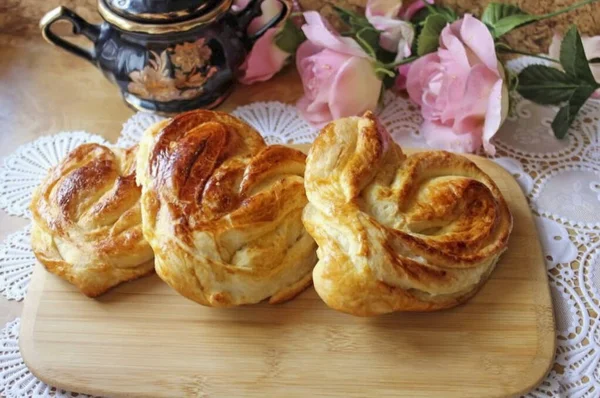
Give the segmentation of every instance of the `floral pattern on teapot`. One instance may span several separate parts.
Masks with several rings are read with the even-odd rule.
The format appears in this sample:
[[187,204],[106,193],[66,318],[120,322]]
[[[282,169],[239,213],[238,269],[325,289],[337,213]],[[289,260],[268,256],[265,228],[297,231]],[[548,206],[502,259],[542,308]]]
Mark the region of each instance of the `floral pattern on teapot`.
[[[141,70],[132,71],[129,75],[131,81],[128,85],[128,91],[143,99],[165,102],[176,100],[190,99],[196,97],[202,93],[205,82],[219,70],[210,64],[212,50],[205,42],[204,37],[192,42],[186,42],[167,49],[159,53],[150,50],[150,57],[146,66]],[[168,65],[169,61],[173,67],[174,77]]]

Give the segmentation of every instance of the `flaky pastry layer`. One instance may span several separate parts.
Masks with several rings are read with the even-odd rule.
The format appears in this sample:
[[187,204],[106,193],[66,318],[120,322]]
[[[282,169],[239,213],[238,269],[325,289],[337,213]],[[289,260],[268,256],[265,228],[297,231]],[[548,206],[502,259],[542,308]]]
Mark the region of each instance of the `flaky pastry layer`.
[[311,283],[311,273],[316,261],[316,244],[303,227],[301,215],[307,201],[304,186],[305,154],[282,146],[266,146],[262,137],[250,126],[229,114],[200,110],[178,115],[172,119],[157,123],[146,131],[140,144],[137,173],[139,183],[142,187],[142,213],[145,236],[155,252],[157,274],[180,294],[203,305],[224,307],[255,303],[268,299],[273,303],[291,299]]
[[83,144],[70,153],[62,162],[52,169],[34,193],[30,208],[33,216],[32,247],[37,258],[48,270],[73,284],[89,297],[98,296],[117,284],[140,277],[153,271],[153,251],[143,237],[141,225],[140,199],[141,191],[135,181],[135,168],[136,146],[129,149],[111,148],[98,144]]
[[359,316],[368,316],[397,311],[427,311],[452,307],[469,299],[484,284],[507,245],[512,226],[512,218],[507,205],[495,183],[471,161],[462,156],[442,151],[422,152],[407,157],[372,114],[368,111],[364,117],[344,118],[328,124],[320,133],[308,155],[305,177],[305,185],[309,202],[303,214],[304,225],[319,245],[318,254],[319,260],[313,272],[314,286],[321,298],[332,308]]

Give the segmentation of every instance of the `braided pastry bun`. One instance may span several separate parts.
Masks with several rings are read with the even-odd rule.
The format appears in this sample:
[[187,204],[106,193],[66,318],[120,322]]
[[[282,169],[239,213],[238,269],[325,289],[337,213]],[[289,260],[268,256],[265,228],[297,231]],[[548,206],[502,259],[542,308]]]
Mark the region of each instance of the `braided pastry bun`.
[[272,304],[295,297],[311,283],[311,273],[316,261],[316,244],[303,227],[301,215],[307,201],[304,186],[305,154],[282,146],[266,146],[261,136],[251,127],[233,116],[219,112],[198,110],[185,113],[153,125],[145,132],[140,144],[137,170],[139,183],[142,187],[142,211],[144,235],[155,251],[156,272],[165,282],[185,297],[207,306],[224,307],[256,303],[268,298]]
[[512,226],[512,218],[506,203],[494,182],[473,163],[464,157],[446,152],[424,152],[406,156],[371,113],[367,112],[364,116],[341,119],[327,125],[316,139],[307,158],[305,184],[309,202],[303,214],[304,225],[319,245],[318,254],[319,260],[313,271],[313,281],[317,294],[332,308],[355,315],[368,316],[397,311],[429,311],[456,306],[473,296],[486,280],[506,247]]
[[75,149],[59,164],[51,170],[46,178],[34,193],[30,208],[33,216],[32,247],[37,258],[48,270],[72,283],[86,295],[92,297],[98,296],[117,284],[148,274],[153,270],[153,252],[143,237],[141,225],[140,199],[141,189],[136,185],[135,170],[136,146],[129,149],[111,148],[97,144],[83,144]]

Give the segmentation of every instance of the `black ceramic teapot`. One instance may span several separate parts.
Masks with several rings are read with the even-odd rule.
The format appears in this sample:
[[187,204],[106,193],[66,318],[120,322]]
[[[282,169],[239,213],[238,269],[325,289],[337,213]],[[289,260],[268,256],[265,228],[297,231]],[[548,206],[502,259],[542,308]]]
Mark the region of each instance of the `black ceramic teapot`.
[[[251,20],[261,14],[260,7],[262,0],[252,0],[245,9],[235,14],[230,10],[234,0],[98,0],[98,10],[104,21],[101,25],[90,24],[66,7],[59,7],[46,14],[40,23],[43,36],[47,41],[91,62],[99,68],[109,80],[118,85],[126,102],[134,108],[168,115],[192,109],[215,107],[228,95],[235,83],[237,73],[254,41],[268,29],[284,21],[291,11],[291,5],[284,0],[282,11],[251,37],[245,31]],[[51,26],[58,20],[68,20],[72,25],[74,34],[83,35],[94,44],[90,51],[80,47],[51,32]]]

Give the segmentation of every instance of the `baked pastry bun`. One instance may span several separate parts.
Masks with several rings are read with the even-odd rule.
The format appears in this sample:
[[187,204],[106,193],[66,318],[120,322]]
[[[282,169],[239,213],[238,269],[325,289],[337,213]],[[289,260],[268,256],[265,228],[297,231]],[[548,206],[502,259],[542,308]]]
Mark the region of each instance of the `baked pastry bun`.
[[316,262],[316,244],[303,227],[301,213],[307,201],[304,186],[305,154],[283,146],[267,146],[257,131],[237,118],[221,112],[198,110],[185,113],[153,125],[143,134],[138,155],[137,177],[142,189],[142,211],[144,235],[156,253],[155,268],[160,278],[185,297],[207,306],[224,307],[255,303],[267,299],[274,304],[293,297],[311,284],[311,272]]
[[371,113],[367,112],[364,116],[340,119],[325,126],[309,151],[305,176],[305,185],[309,202],[303,214],[304,225],[319,245],[318,254],[319,260],[313,271],[313,282],[318,295],[332,308],[359,316],[368,316],[397,311],[430,311],[456,306],[473,296],[486,280],[506,247],[512,226],[512,218],[506,203],[494,182],[473,163],[464,157],[443,151],[417,153],[407,157]]
[[30,207],[33,217],[32,236],[32,248],[37,258],[48,270],[72,283],[86,295],[92,297],[98,296],[117,284],[140,277],[153,271],[153,251],[143,237],[141,225],[140,199],[141,189],[136,185],[135,172],[136,146],[128,149],[111,148],[98,144],[83,144],[71,152],[61,163],[54,167],[34,193]]

